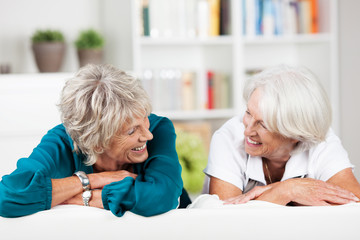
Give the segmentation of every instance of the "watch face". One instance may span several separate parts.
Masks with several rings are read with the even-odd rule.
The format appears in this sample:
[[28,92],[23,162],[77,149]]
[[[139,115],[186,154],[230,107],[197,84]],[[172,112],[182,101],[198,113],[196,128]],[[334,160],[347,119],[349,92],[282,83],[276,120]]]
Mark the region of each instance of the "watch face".
[[91,196],[91,191],[84,191],[82,195],[84,199],[85,198],[90,198]]

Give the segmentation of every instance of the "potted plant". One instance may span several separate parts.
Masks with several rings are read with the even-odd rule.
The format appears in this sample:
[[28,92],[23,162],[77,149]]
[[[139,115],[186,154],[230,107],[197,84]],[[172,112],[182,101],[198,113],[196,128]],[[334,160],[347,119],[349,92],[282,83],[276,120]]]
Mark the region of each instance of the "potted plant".
[[58,72],[61,67],[63,61],[65,50],[64,36],[60,31],[54,30],[38,30],[33,34],[31,38],[32,44],[32,49],[34,53],[36,63],[38,68],[40,72]]
[[103,37],[100,33],[93,29],[87,29],[89,30],[84,30],[80,32],[78,37],[75,42],[75,45],[77,49],[80,67],[90,63],[97,64],[98,64],[102,63],[103,57],[103,50],[104,42],[105,42]]
[[176,142],[176,148],[178,155],[179,161],[182,167],[182,177],[184,186],[187,191],[191,194],[198,194],[202,189],[204,181],[205,176],[202,170],[206,167],[207,161],[207,155],[205,146],[203,140],[197,134],[177,129],[176,132],[177,137]]

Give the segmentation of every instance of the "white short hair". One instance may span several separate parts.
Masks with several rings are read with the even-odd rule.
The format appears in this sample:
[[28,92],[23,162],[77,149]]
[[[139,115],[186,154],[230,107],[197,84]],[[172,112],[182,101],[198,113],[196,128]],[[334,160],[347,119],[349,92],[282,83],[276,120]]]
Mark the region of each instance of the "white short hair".
[[314,75],[308,70],[301,68],[282,65],[266,69],[260,73],[255,75],[246,82],[244,89],[243,96],[247,104],[252,93],[257,89],[261,90],[262,96],[259,104],[259,108],[262,114],[264,123],[270,132],[277,133],[285,137],[295,139],[299,141],[296,150],[302,151],[308,149],[322,141],[324,141],[331,124],[331,106],[328,98],[323,88]]
[[61,94],[60,104],[59,105],[62,121],[68,133],[71,137],[74,143],[74,147],[77,153],[80,149],[83,154],[87,155],[86,165],[93,165],[96,161],[97,155],[103,152],[109,145],[111,139],[120,129],[126,123],[130,123],[137,117],[149,115],[151,111],[151,106],[149,98],[142,86],[139,80],[110,65],[94,65],[90,64],[80,69],[73,78],[67,80]]

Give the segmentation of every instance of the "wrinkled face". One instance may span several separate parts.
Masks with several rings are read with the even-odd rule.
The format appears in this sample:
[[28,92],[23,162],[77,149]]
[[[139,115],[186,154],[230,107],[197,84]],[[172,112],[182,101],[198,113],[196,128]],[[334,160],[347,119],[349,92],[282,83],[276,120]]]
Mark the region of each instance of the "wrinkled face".
[[295,148],[297,140],[286,138],[276,133],[272,133],[266,128],[264,123],[262,119],[262,115],[259,108],[259,104],[261,97],[261,90],[256,89],[252,94],[248,102],[247,109],[244,116],[243,121],[245,128],[244,134],[245,138],[245,150],[249,155],[254,156],[258,156],[266,158],[270,160],[284,159],[288,160],[290,157],[290,152]]
[[153,137],[152,133],[149,130],[150,124],[147,116],[143,118],[141,117],[136,119],[133,123],[129,124],[125,124],[115,137],[111,141],[109,148],[100,155],[99,161],[96,163],[99,170],[118,170],[123,169],[122,166],[144,162],[148,157],[147,145],[147,141],[151,140]]

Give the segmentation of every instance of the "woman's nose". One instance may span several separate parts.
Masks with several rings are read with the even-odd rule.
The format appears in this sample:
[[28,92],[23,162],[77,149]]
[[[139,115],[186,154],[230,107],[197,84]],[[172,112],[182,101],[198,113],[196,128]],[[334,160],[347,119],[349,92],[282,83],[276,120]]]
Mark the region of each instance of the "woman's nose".
[[148,128],[144,128],[144,129],[140,137],[140,141],[145,142],[145,141],[149,141],[153,139],[153,135],[149,130]]
[[255,124],[255,122],[253,118],[249,119],[245,124],[245,132],[244,130],[245,135],[254,135],[252,134],[256,133]]

